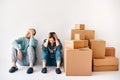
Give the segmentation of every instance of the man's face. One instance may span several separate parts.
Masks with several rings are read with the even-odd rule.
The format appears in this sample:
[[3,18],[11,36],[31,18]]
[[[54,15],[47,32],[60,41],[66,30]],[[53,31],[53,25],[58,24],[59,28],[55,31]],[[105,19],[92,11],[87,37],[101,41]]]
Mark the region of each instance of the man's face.
[[54,44],[55,42],[55,40],[53,38],[49,38],[49,40],[50,44]]
[[32,33],[34,36],[35,31],[33,29],[29,29],[26,34],[25,37],[29,39]]

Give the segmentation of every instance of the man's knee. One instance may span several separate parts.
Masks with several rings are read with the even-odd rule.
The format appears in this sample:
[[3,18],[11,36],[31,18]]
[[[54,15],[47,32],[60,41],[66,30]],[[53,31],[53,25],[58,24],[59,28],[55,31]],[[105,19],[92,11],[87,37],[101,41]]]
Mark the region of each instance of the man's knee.
[[12,54],[16,54],[17,53],[17,49],[13,48],[12,49]]
[[29,51],[33,50],[35,49],[31,46],[30,46],[26,49]]
[[27,54],[35,54],[35,51],[33,47],[31,46],[30,45],[27,49]]

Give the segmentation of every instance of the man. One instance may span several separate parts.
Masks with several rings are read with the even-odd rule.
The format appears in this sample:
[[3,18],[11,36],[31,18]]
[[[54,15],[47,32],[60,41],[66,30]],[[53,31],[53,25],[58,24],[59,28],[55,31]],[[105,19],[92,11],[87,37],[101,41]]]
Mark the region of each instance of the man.
[[62,45],[55,32],[51,32],[51,34],[50,32],[48,38],[44,40],[44,42],[42,46],[42,63],[43,67],[41,71],[43,73],[47,73],[47,70],[46,65],[49,66],[56,66],[57,65],[56,71],[55,69],[56,74],[61,74],[60,66],[61,64],[62,59],[61,54]]
[[33,73],[33,65],[35,64],[36,60],[36,49],[38,42],[34,37],[36,33],[36,30],[34,28],[30,28],[27,32],[25,36],[26,37],[21,37],[15,40],[15,42],[14,40],[12,44],[13,46],[11,57],[12,57],[12,66],[9,71],[11,73],[13,73],[18,70],[16,63],[17,62],[22,66],[29,66],[28,70],[27,68],[27,73],[29,74]]

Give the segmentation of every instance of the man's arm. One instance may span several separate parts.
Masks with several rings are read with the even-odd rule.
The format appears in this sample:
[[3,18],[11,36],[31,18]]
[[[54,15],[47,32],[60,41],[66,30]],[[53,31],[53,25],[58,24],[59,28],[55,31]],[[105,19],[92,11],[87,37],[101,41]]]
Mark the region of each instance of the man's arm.
[[19,38],[13,41],[12,44],[13,48],[17,49],[17,50],[21,49],[21,47],[20,43],[22,43],[23,37]]
[[22,59],[22,54],[20,42],[21,44],[23,40],[23,38],[18,38],[17,40],[13,41],[12,46],[13,44],[13,48],[17,49],[17,55],[18,59]]
[[34,37],[32,34],[30,38],[29,46],[36,47],[38,43],[38,42]]

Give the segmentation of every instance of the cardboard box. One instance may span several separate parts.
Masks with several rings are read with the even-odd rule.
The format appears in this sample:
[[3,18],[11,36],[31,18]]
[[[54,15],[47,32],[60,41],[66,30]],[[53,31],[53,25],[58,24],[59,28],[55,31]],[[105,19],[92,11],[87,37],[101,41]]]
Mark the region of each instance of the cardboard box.
[[90,48],[92,49],[93,53],[93,58],[99,58],[97,59],[101,58],[104,58],[105,56],[105,45],[106,47],[105,42],[104,40],[90,40]]
[[93,30],[82,30],[76,29],[72,29],[71,34],[71,40],[75,40],[75,34],[80,34],[80,40],[88,40],[96,38],[95,37],[95,31]]
[[85,30],[85,24],[75,24],[75,29],[84,30]]
[[94,66],[94,71],[93,69],[94,72],[105,71],[118,71],[119,67],[118,65],[108,65],[110,66],[104,65],[106,66],[102,65],[104,66]]
[[88,40],[84,40],[84,47],[89,47],[89,43]]
[[81,40],[80,35],[81,34],[76,34],[75,33],[74,40]]
[[95,31],[93,30],[84,30],[85,38],[85,40],[95,39]]
[[105,56],[105,58],[103,59],[94,59],[94,65],[98,65],[96,66],[101,65],[118,65],[119,64],[118,60],[119,62],[118,58],[110,56]]
[[80,36],[79,35],[79,40],[85,40],[84,30],[72,29],[71,34],[71,40],[75,40],[75,34],[79,34]]
[[64,47],[70,49],[75,49],[84,48],[84,40],[65,40],[65,42]]
[[114,71],[118,70],[119,60],[118,58],[110,56],[107,56],[103,59],[94,59],[93,62],[94,68],[93,66],[93,71]]
[[106,47],[105,52],[106,57],[107,56],[111,56],[115,57],[115,48],[113,47]]
[[64,64],[65,74],[68,76],[88,76],[92,75],[92,50],[88,48],[83,48],[79,49],[65,49],[64,58]]

